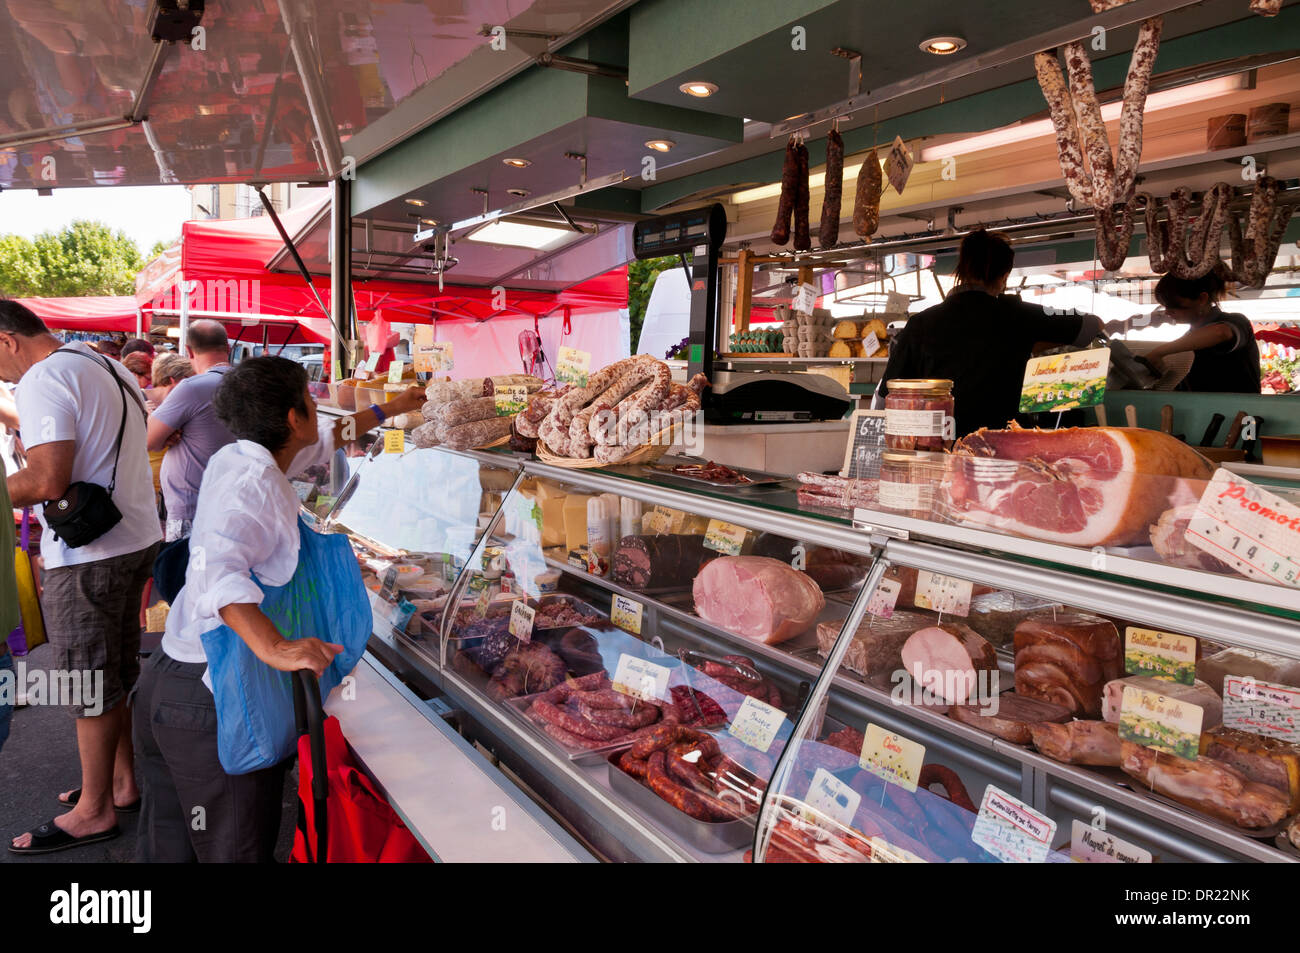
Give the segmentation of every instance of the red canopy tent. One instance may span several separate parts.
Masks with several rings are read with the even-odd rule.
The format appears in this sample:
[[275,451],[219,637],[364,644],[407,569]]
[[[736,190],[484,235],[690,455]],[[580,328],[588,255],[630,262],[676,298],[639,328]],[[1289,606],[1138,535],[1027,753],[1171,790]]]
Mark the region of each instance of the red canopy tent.
[[137,325],[137,307],[135,298],[128,296],[89,296],[68,298],[52,297],[36,297],[15,299],[42,319],[49,328],[59,330],[123,332],[129,334],[135,333]]

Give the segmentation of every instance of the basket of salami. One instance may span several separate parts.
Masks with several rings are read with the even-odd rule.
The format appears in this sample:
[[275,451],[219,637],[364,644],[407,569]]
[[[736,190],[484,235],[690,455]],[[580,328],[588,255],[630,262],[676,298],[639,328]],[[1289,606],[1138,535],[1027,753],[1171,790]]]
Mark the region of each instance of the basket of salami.
[[412,430],[412,439],[418,449],[442,445],[458,450],[481,449],[502,445],[510,441],[517,410],[505,396],[523,394],[525,398],[542,390],[543,381],[530,375],[515,374],[492,377],[432,382],[426,389],[427,400],[421,411],[422,422]]
[[700,374],[686,384],[673,383],[669,366],[649,355],[638,355],[617,362],[591,374],[585,386],[571,386],[559,392],[534,394],[515,422],[521,435],[538,438],[536,454],[543,462],[576,469],[653,462],[666,453],[687,421],[700,409],[702,392],[708,381]]

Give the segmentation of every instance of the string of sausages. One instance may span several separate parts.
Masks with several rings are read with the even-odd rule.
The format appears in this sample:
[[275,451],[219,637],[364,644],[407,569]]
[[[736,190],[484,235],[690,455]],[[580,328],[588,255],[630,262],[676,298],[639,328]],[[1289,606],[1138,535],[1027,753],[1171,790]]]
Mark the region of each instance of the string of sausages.
[[[1283,5],[1283,0],[1251,0],[1249,7],[1250,11],[1263,16],[1270,17],[1278,15]],[[1133,0],[1090,0],[1091,7],[1094,13],[1101,13],[1129,4]]]
[[1275,261],[1286,229],[1296,209],[1295,204],[1278,206],[1279,183],[1273,177],[1263,176],[1256,180],[1250,208],[1247,228],[1244,234],[1237,213],[1229,213],[1228,218],[1233,265],[1232,276],[1235,280],[1251,288],[1263,288]]
[[[797,134],[792,136],[786,146],[776,218],[769,237],[774,245],[783,246],[793,241],[793,251],[811,250],[809,226],[809,161],[808,150],[801,137]],[[826,250],[838,245],[840,220],[842,207],[844,143],[838,129],[832,128],[827,138],[826,166],[823,199],[818,236],[820,246]],[[877,151],[873,149],[864,162],[858,175],[853,212],[854,231],[860,238],[868,238],[877,230],[883,187],[883,178]]]

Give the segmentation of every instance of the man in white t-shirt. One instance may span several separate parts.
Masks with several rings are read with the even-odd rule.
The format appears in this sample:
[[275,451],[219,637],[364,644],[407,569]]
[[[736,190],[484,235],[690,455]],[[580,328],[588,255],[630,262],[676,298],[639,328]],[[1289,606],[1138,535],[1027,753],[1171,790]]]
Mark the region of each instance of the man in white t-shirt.
[[[145,401],[132,373],[80,342],[63,346],[36,315],[16,302],[0,299],[0,378],[17,383],[16,402],[28,466],[6,479],[14,506],[37,506],[44,531],[40,545],[44,563],[42,609],[58,680],[67,690],[56,700],[76,715],[82,787],[59,797],[72,810],[11,841],[11,852],[47,853],[118,836],[115,810],[138,809],[127,698],[139,674],[139,607],[161,536],[146,445]],[[82,482],[108,487],[121,519],[98,537],[80,546],[68,546],[48,525],[43,503],[63,498],[72,484]]]

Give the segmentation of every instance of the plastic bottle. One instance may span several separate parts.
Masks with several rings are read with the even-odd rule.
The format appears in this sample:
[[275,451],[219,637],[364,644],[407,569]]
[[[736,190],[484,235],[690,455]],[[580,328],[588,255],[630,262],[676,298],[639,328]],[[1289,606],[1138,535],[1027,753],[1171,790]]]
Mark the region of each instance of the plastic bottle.
[[610,530],[610,509],[608,501],[603,497],[592,497],[587,504],[588,548],[588,572],[596,576],[605,576],[609,572],[613,546],[612,534]]
[[637,535],[641,533],[641,524],[643,512],[643,505],[641,501],[623,496],[620,507],[620,525],[619,538],[631,535]]
[[620,530],[620,518],[622,497],[613,493],[603,493],[599,497],[605,501],[608,520],[608,531],[611,541],[611,548],[615,550],[621,537]]

